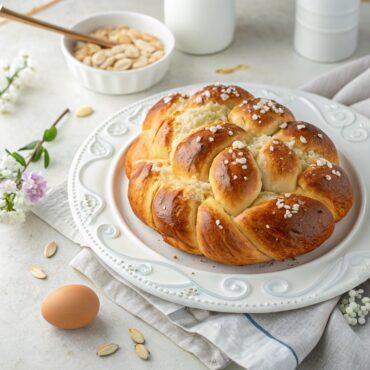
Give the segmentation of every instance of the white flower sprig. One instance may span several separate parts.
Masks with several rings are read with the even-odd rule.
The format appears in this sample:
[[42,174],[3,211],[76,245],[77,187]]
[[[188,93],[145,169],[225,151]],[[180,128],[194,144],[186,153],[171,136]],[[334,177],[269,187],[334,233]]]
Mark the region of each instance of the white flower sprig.
[[364,289],[359,289],[357,290],[351,290],[343,297],[341,299],[339,303],[339,308],[342,313],[348,324],[354,326],[358,324],[363,325],[366,323],[366,318],[370,311],[370,297],[363,297]]
[[[53,141],[56,137],[58,132],[56,126],[69,111],[67,108],[50,127],[45,130],[41,139],[32,142],[28,144],[16,151],[11,152],[5,149],[6,152],[0,160],[0,222],[11,224],[24,222],[26,218],[26,212],[31,205],[37,203],[45,196],[47,188],[47,183],[41,173],[33,172],[26,172],[31,162],[35,162],[42,158],[46,169],[50,162],[50,156],[48,150],[44,147],[44,143]],[[19,151],[29,151],[28,156],[24,157]]]
[[17,57],[13,60],[11,64],[0,62],[0,113],[7,113],[11,112],[14,104],[18,98],[20,90],[29,85],[34,75],[35,71],[34,62],[25,51],[20,51]]

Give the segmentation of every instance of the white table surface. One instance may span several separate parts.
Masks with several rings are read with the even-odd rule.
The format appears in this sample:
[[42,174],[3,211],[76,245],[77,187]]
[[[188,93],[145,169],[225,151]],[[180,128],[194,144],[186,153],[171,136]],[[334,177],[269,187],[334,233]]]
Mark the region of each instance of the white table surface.
[[[220,54],[198,57],[175,51],[170,72],[160,83],[148,91],[128,96],[105,96],[85,90],[71,76],[65,64],[60,48],[60,38],[56,35],[12,23],[0,27],[0,59],[11,59],[21,47],[27,49],[38,64],[38,75],[33,87],[23,95],[13,114],[0,116],[0,151],[4,148],[14,149],[40,136],[44,128],[48,125],[67,107],[74,110],[83,105],[91,105],[96,111],[90,118],[78,119],[72,116],[61,129],[57,139],[50,147],[52,162],[46,174],[51,187],[66,178],[70,164],[75,152],[86,136],[111,113],[136,100],[163,90],[187,84],[215,81],[247,81],[296,87],[310,79],[333,68],[337,64],[322,64],[309,61],[296,54],[292,47],[294,23],[294,0],[239,0],[237,4],[238,14],[236,37],[232,45]],[[100,295],[101,307],[98,319],[89,327],[75,331],[63,331],[53,328],[42,319],[40,312],[41,302],[47,294],[57,287],[71,283],[91,284],[67,264],[78,253],[79,248],[36,217],[29,214],[26,224],[19,226],[0,226],[0,369],[4,370],[109,369],[123,369],[127,370],[156,369],[198,370],[206,368],[193,356],[182,350],[161,334]],[[66,0],[39,14],[40,18],[63,25],[68,25],[94,12],[117,9],[143,12],[162,19],[163,9],[162,0],[111,0],[107,1],[89,0]],[[143,362],[135,356],[127,331],[132,326],[140,328],[145,335],[153,358],[148,362]],[[359,46],[352,59],[370,54],[370,4],[364,4],[361,13]],[[95,348],[105,341],[112,341],[120,344],[121,350],[109,358],[98,358],[95,354]],[[2,0],[5,6],[21,11],[26,11],[43,0]],[[230,66],[245,62],[251,67],[246,71],[224,76],[215,74],[215,69]],[[42,252],[45,244],[53,239],[60,245],[57,253],[50,261],[44,258]],[[28,271],[31,264],[41,265],[48,273],[48,279],[44,281],[34,279]],[[229,365],[228,370],[241,369],[235,365]]]

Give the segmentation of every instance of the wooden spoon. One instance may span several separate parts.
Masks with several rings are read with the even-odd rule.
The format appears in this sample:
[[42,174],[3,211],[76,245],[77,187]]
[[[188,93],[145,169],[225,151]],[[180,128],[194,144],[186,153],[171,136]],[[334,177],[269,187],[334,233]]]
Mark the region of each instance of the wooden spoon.
[[1,5],[0,6],[0,17],[26,24],[35,27],[54,32],[65,35],[67,37],[79,41],[96,44],[101,46],[110,48],[118,45],[118,43],[91,36],[84,34],[68,29],[55,25],[42,21],[8,9]]

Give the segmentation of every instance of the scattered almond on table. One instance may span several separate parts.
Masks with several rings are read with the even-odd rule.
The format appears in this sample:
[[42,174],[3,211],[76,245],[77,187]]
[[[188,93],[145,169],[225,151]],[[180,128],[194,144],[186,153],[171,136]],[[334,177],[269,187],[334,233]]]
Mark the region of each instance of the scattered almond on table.
[[229,74],[233,73],[237,71],[244,70],[248,69],[250,67],[246,64],[240,64],[233,67],[227,68],[218,69],[217,68],[216,73],[221,74]]
[[118,344],[112,343],[105,343],[96,348],[96,354],[101,357],[109,356],[110,355],[116,352],[119,348]]
[[129,334],[131,338],[135,343],[139,344],[143,344],[145,341],[145,339],[143,335],[138,329],[134,328],[130,328],[129,330]]
[[50,258],[55,255],[55,254],[57,250],[57,243],[56,245],[55,241],[50,241],[45,247],[44,251],[44,255],[46,258]]
[[47,277],[47,275],[40,267],[33,265],[30,269],[31,274],[36,278],[41,279],[46,279]]
[[161,41],[153,35],[131,28],[126,25],[121,25],[114,27],[108,27],[100,28],[89,34],[102,39],[120,43],[112,48],[103,48],[97,45],[89,43],[78,42],[75,47],[73,54],[79,61],[89,66],[108,71],[125,71],[125,70],[142,68],[159,60],[164,56],[164,47]]
[[141,344],[136,344],[135,347],[135,351],[138,357],[142,359],[143,360],[148,360],[150,355],[150,353],[148,349],[147,349],[145,345]]
[[93,108],[89,106],[83,106],[79,108],[78,108],[75,113],[76,117],[81,118],[86,117],[90,115],[94,112]]

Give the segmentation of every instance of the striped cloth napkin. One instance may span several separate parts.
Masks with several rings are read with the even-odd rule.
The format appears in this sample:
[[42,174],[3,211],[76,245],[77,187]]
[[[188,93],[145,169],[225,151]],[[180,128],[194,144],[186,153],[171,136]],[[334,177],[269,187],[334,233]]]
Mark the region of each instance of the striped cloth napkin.
[[[195,355],[210,369],[222,369],[232,361],[249,370],[310,370],[314,369],[337,370],[347,369],[366,370],[370,369],[370,331],[368,325],[354,328],[349,326],[336,306],[339,297],[326,302],[302,309],[286,312],[266,314],[230,314],[218,313],[185,307],[159,299],[128,284],[123,284],[100,263],[89,248],[85,248],[70,262],[71,266],[86,276],[110,299],[129,312],[139,317],[175,342],[179,346]],[[365,57],[337,69],[306,84],[302,88],[307,91],[322,95],[353,107],[370,118],[370,57]],[[81,245],[85,244],[76,227],[71,222],[72,217],[69,210],[66,182],[52,191],[46,200],[34,210],[37,215],[67,237]],[[370,292],[369,280],[363,287],[368,296]]]

